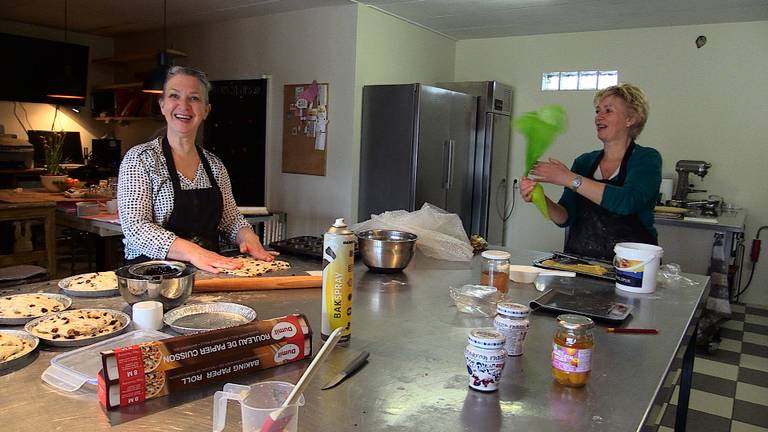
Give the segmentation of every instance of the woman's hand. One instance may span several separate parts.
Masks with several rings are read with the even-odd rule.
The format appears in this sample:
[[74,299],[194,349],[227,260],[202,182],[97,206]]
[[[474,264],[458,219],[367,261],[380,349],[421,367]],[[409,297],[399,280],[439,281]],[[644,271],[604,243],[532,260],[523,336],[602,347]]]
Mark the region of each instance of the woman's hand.
[[242,262],[232,258],[225,257],[219,254],[206,249],[190,241],[177,237],[172,243],[168,254],[168,258],[189,262],[199,269],[216,274],[220,272],[220,269],[236,269],[242,267]]
[[270,262],[274,260],[275,256],[279,255],[279,253],[274,251],[266,251],[260,241],[257,235],[249,228],[242,228],[238,234],[239,248],[241,253],[247,253],[255,259]]
[[[535,176],[537,181],[563,186],[568,187],[573,179],[576,175],[565,165],[561,162],[555,159],[549,158],[548,161],[538,161],[531,170],[529,175]],[[521,192],[522,190],[522,183],[521,185]]]
[[524,201],[531,202],[532,198],[532,192],[534,188],[537,183],[529,178],[523,175],[520,180],[520,194]]

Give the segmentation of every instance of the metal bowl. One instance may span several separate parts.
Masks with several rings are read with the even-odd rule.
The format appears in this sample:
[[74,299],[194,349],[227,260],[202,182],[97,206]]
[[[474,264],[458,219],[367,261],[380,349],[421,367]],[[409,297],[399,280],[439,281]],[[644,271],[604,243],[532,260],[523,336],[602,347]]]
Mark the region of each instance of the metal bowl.
[[401,271],[408,265],[414,253],[414,247],[418,237],[414,234],[406,232],[393,230],[368,230],[358,234],[358,244],[361,256],[363,261],[370,270],[380,273],[393,273]]
[[157,260],[139,264],[122,267],[116,271],[118,283],[118,290],[127,303],[132,304],[143,301],[152,300],[162,303],[164,310],[170,310],[183,304],[191,294],[197,269],[193,266],[176,261]]

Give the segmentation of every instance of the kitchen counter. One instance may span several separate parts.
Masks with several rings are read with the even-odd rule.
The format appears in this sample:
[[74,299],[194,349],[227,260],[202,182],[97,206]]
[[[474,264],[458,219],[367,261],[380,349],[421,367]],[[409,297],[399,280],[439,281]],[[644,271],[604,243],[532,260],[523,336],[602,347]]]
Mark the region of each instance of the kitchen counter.
[[[596,326],[592,376],[584,389],[559,387],[551,378],[549,358],[556,323],[553,314],[533,312],[523,357],[508,358],[499,391],[487,394],[468,389],[463,352],[470,328],[492,326],[492,320],[458,313],[448,295],[448,287],[479,280],[479,257],[471,263],[440,262],[418,253],[404,273],[386,275],[368,272],[361,262],[356,263],[351,344],[336,349],[305,391],[306,405],[299,410],[299,431],[495,431],[500,430],[573,431],[636,431],[657,419],[662,404],[668,402],[674,382],[670,378],[692,333],[709,286],[707,276],[687,275],[700,285],[684,288],[660,288],[651,295],[626,294],[623,299],[635,307],[629,326],[658,328],[659,335],[607,334],[604,324]],[[138,406],[106,414],[98,404],[93,386],[71,394],[55,390],[40,380],[40,375],[61,349],[43,348],[35,360],[23,369],[0,376],[0,407],[0,422],[11,431],[64,430],[117,430],[146,431],[165,430],[204,431],[211,430],[212,394],[223,387],[224,383],[185,396],[160,398]],[[320,289],[302,289],[265,292],[194,294],[191,301],[232,301],[250,305],[264,318],[297,312],[306,314],[315,332],[314,347],[320,348]],[[258,372],[237,382],[244,384],[270,379],[296,381],[308,363],[304,361]],[[371,352],[368,365],[334,389],[320,391],[321,386],[362,350]],[[613,290],[612,283],[595,279],[554,277],[546,283],[576,292],[585,285]],[[120,297],[101,299],[74,298],[73,308],[102,306],[128,310]],[[541,294],[530,284],[511,284],[507,299],[526,303]],[[528,263],[542,253],[512,250],[513,263]],[[23,291],[57,291],[55,282],[22,286]],[[229,404],[229,431],[239,430],[237,405]]]

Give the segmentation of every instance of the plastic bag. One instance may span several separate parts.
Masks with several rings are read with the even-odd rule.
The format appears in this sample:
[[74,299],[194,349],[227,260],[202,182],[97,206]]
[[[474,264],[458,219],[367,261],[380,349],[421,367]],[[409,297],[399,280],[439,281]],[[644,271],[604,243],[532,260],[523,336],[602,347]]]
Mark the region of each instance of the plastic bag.
[[496,306],[503,296],[496,288],[491,286],[467,284],[459,288],[449,287],[449,295],[454,301],[459,312],[480,316],[489,317],[493,317],[496,312]]
[[681,268],[679,264],[673,263],[661,265],[657,274],[657,282],[664,286],[672,288],[681,287],[686,287],[699,285],[699,282],[690,279],[680,274]]
[[473,249],[459,217],[455,214],[449,213],[429,203],[425,203],[420,210],[410,212],[403,210],[388,211],[377,215],[372,215],[369,220],[354,225],[350,228],[356,233],[372,229],[388,229],[409,232],[418,235],[416,245],[422,253],[433,258],[451,261],[470,261],[473,256]]

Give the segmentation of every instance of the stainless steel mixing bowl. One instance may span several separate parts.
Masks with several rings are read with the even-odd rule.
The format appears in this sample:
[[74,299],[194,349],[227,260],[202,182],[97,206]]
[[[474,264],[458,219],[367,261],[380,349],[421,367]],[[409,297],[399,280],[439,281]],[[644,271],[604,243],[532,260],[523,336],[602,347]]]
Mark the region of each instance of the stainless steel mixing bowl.
[[147,300],[153,300],[162,303],[164,310],[169,310],[183,304],[191,294],[197,269],[191,265],[176,261],[156,260],[123,267],[117,270],[118,290],[127,303],[132,304]]
[[415,244],[418,237],[414,234],[406,232],[393,230],[368,230],[358,234],[358,247],[363,261],[370,270],[381,273],[393,273],[401,271],[408,265],[414,253]]

